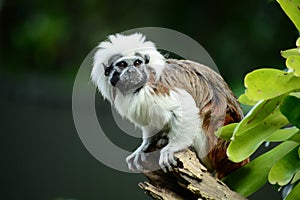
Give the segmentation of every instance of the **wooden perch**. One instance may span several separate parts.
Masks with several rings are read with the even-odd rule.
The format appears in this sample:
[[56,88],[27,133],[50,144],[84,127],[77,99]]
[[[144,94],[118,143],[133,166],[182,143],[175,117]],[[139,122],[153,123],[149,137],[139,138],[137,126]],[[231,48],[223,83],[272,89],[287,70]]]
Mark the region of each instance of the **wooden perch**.
[[229,187],[219,180],[211,175],[207,170],[199,161],[195,153],[188,149],[181,152],[176,153],[175,156],[179,161],[179,166],[174,168],[172,172],[165,173],[161,170],[150,172],[144,173],[149,180],[148,182],[139,183],[139,187],[143,189],[144,191],[155,199],[166,200],[194,200],[198,199],[203,200],[211,199],[220,200],[218,199],[227,200],[245,200],[246,198],[235,192],[229,189]]

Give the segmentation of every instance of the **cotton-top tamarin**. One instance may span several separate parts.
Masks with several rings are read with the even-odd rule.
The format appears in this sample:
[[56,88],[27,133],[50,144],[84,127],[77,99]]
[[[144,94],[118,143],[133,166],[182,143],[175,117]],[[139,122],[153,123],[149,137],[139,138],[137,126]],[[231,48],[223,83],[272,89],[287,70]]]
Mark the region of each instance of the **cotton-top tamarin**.
[[143,171],[142,161],[146,160],[150,146],[163,141],[168,143],[160,150],[159,165],[165,171],[172,170],[172,166],[177,165],[173,154],[190,146],[194,148],[200,160],[209,169],[216,172],[219,179],[247,163],[248,159],[240,163],[232,163],[225,154],[229,142],[216,137],[214,133],[218,128],[226,124],[240,121],[243,115],[242,111],[233,93],[220,75],[208,67],[189,60],[166,59],[156,48],[154,43],[146,40],[145,36],[139,33],[128,35],[117,34],[108,36],[108,40],[100,43],[95,54],[91,78],[103,96],[113,105],[120,115],[126,118],[142,129],[143,143],[130,155],[126,159],[129,169]]

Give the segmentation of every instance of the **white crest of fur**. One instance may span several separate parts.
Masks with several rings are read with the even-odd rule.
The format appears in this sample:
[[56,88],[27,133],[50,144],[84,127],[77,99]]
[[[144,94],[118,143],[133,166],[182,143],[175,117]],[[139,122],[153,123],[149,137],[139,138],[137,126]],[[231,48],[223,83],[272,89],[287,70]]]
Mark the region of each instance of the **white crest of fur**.
[[147,54],[150,56],[150,61],[148,65],[154,69],[156,73],[156,79],[160,76],[165,64],[164,58],[157,50],[154,43],[150,41],[146,41],[145,36],[140,33],[135,33],[130,35],[123,35],[121,34],[111,35],[108,37],[108,41],[104,41],[99,44],[97,52],[95,53],[93,67],[91,75],[92,80],[97,86],[101,92],[104,97],[110,101],[112,101],[111,96],[112,96],[111,92],[111,86],[108,82],[108,78],[104,74],[104,69],[103,64],[107,65],[108,61],[112,56],[116,54],[120,54],[124,56],[132,56],[136,53]]

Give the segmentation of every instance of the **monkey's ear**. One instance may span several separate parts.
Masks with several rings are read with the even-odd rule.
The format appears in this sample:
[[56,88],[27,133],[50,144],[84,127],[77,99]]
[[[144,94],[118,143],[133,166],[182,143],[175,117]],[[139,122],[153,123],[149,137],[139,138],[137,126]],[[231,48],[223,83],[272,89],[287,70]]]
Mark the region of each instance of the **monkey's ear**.
[[146,64],[148,64],[150,60],[150,56],[147,54],[144,55],[145,63]]
[[104,71],[105,76],[109,76],[109,75],[111,72],[113,68],[112,65],[108,66],[103,63],[102,64],[104,68],[105,72]]

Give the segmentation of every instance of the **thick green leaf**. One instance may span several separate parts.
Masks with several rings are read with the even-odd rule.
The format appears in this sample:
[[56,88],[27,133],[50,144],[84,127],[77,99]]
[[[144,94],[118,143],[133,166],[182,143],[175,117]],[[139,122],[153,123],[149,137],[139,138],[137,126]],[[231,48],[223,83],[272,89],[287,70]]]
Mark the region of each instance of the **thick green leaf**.
[[297,133],[290,137],[288,140],[298,142],[300,145],[300,132],[297,132]]
[[253,101],[248,99],[248,97],[244,94],[242,94],[238,99],[239,102],[246,105],[254,106],[257,102],[258,101]]
[[300,56],[300,49],[298,48],[295,48],[286,50],[280,52],[282,57],[286,58],[286,59],[290,56]]
[[224,178],[224,181],[230,188],[244,196],[248,196],[257,190],[264,185],[267,181],[269,171],[276,162],[300,144],[293,141],[286,141],[277,146],[271,150],[265,153],[238,170]]
[[237,133],[233,135],[232,140],[227,149],[227,154],[230,160],[234,162],[241,162],[247,158],[256,151],[261,144],[277,130],[288,123],[288,121],[285,116],[280,113],[279,109],[277,109],[270,114],[270,115],[255,126],[255,128],[245,130],[245,131],[242,130],[239,134]]
[[272,133],[287,123],[287,121],[285,117],[279,113],[278,108],[276,112],[273,111],[277,108],[281,101],[281,96],[273,99],[261,101],[254,106],[248,113],[245,117],[236,127],[233,134],[232,141],[229,146],[227,150],[227,154],[231,160],[235,162],[239,162],[245,159],[251,155]]
[[230,140],[230,139],[232,136],[234,130],[238,123],[231,123],[233,124],[229,124],[218,129],[215,133],[215,135],[216,135],[221,138],[226,140]]
[[299,11],[300,5],[300,1],[298,0],[277,0],[281,7],[288,16],[292,21],[298,30],[299,32],[300,30],[300,9]]
[[299,200],[300,198],[300,183],[298,183],[292,190],[290,194],[284,199],[286,200]]
[[256,126],[260,123],[268,116],[277,108],[281,101],[281,96],[278,97],[273,99],[261,101],[256,104],[247,114],[241,122],[239,123],[234,131],[234,132],[233,136],[242,134],[243,132],[248,130]]
[[280,111],[287,117],[290,122],[291,123],[297,127],[300,128],[300,99],[294,96],[287,96],[285,97],[284,97],[280,106]]
[[298,37],[298,39],[296,41],[296,46],[299,47],[300,47],[300,37]]
[[268,176],[268,179],[271,184],[277,184],[283,186],[288,184],[292,179],[295,174],[300,168],[300,160],[298,154],[298,147],[295,147],[294,149],[287,154],[277,162],[275,164],[271,169]]
[[295,76],[300,77],[300,55],[298,56],[289,56],[286,61],[286,65],[288,68],[289,69],[293,72]]
[[246,75],[245,80],[245,85],[246,89],[245,93],[250,101],[258,101],[264,99],[270,99],[286,93],[300,88],[300,77],[295,77],[293,73],[288,73],[280,70],[274,69],[260,69],[252,72]]
[[291,137],[297,133],[298,133],[299,129],[295,127],[290,128],[280,129],[276,131],[268,138],[267,139],[266,141],[271,142],[281,142],[287,140]]
[[295,174],[291,182],[291,184],[293,184],[299,180],[300,180],[300,170],[298,170]]

